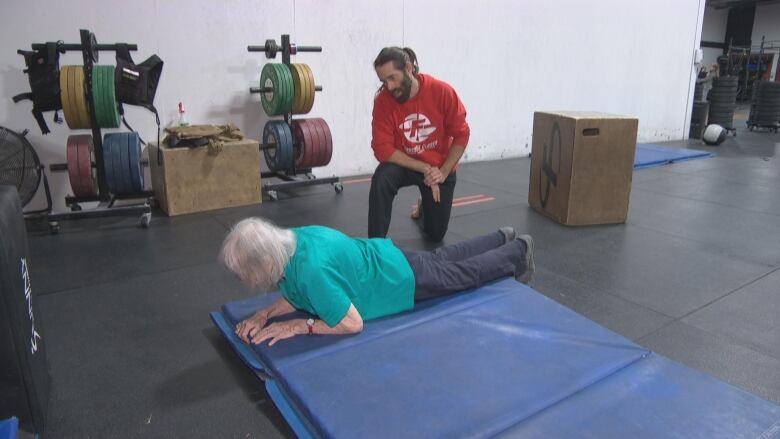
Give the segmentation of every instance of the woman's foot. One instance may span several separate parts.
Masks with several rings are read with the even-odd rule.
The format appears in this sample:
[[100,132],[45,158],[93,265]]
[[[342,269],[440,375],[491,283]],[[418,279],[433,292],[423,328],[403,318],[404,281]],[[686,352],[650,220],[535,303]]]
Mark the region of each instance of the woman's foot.
[[526,252],[524,260],[525,271],[515,276],[516,280],[522,283],[527,284],[531,282],[535,272],[534,249],[534,239],[529,235],[520,235],[516,237],[516,239],[524,242],[526,246]]

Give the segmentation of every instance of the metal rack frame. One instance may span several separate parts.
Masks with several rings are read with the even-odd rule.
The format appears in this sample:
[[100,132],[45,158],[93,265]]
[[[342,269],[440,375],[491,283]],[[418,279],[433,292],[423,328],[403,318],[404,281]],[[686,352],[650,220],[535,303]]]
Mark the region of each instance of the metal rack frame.
[[[296,169],[293,163],[293,169],[282,172],[274,171],[261,172],[261,178],[276,178],[283,181],[276,183],[262,183],[263,192],[267,194],[270,200],[274,201],[278,199],[277,190],[288,190],[315,185],[332,184],[336,193],[341,193],[344,189],[339,177],[332,177],[318,178],[311,174],[312,168]],[[321,52],[322,48],[318,46],[298,46],[291,43],[289,34],[282,34],[281,39],[282,64],[290,65],[291,61],[290,57],[298,52]],[[249,52],[267,52],[268,46],[250,46],[246,47]],[[266,89],[259,87],[250,87],[250,93],[264,93]],[[290,127],[292,123],[292,113],[285,113],[284,120]],[[276,147],[271,145],[267,145],[260,143],[260,150]],[[314,91],[322,91],[322,86],[317,86]],[[305,179],[297,178],[298,175],[306,175]],[[275,53],[268,58],[275,57]]]
[[[80,29],[80,44],[63,43],[58,45],[58,50],[62,53],[69,51],[78,51],[82,53],[86,95],[89,111],[95,158],[94,166],[97,171],[98,196],[86,197],[65,196],[65,204],[72,211],[55,213],[50,211],[43,214],[48,222],[52,233],[57,233],[59,229],[59,221],[76,219],[132,215],[140,215],[142,227],[148,228],[151,217],[151,206],[153,193],[149,191],[137,194],[117,196],[110,193],[106,179],[105,169],[103,161],[102,134],[96,118],[96,113],[92,91],[92,76],[94,64],[93,53],[100,51],[117,51],[117,44],[97,44],[93,33],[85,29]],[[127,199],[143,199],[143,203],[121,206],[115,206],[116,200]],[[98,207],[83,210],[79,203],[99,201]],[[67,164],[53,164],[49,166],[52,172],[67,170]],[[41,43],[32,43],[32,50],[42,50],[47,46]],[[137,44],[128,44],[127,49],[133,51],[137,50]],[[47,189],[47,198],[51,207],[50,194]]]

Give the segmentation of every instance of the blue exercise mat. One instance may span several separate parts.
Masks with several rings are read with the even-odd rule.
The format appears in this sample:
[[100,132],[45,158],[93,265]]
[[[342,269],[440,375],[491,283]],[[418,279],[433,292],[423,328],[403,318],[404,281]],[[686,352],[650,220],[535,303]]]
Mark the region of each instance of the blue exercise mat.
[[12,416],[11,418],[0,420],[0,439],[16,439],[18,434],[18,418]]
[[657,166],[683,161],[713,157],[712,153],[705,151],[667,147],[654,144],[637,144],[635,158],[634,169],[639,169]]
[[780,407],[656,355],[513,280],[507,279],[450,297],[418,305],[413,311],[366,323],[362,334],[350,336],[299,336],[272,346],[245,346],[233,333],[233,325],[279,297],[275,294],[227,304],[211,317],[246,363],[266,376],[267,391],[297,434],[302,437],[493,437],[507,434],[524,437],[637,437],[646,436],[710,437],[759,436],[780,420]]

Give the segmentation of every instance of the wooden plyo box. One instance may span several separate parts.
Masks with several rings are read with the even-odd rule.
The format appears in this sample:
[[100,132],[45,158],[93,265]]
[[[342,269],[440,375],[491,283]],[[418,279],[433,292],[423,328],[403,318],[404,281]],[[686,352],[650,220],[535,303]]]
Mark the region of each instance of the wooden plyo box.
[[189,148],[168,148],[164,143],[158,158],[158,145],[150,142],[148,151],[152,184],[156,199],[163,211],[170,216],[252,204],[261,203],[260,158],[259,144],[256,140],[246,139],[225,144],[221,151],[211,151],[208,146]]
[[638,118],[591,112],[536,112],[534,116],[532,153],[528,200],[531,207],[537,211],[564,225],[581,225],[623,223],[627,220],[637,138]]

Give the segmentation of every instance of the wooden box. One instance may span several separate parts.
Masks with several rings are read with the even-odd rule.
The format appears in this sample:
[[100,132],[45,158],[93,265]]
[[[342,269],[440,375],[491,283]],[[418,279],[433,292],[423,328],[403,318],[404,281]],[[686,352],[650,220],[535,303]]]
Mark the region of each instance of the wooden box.
[[158,159],[158,145],[150,142],[148,151],[152,184],[156,199],[162,209],[170,216],[252,204],[261,203],[260,158],[259,144],[256,140],[246,139],[225,144],[221,151],[215,151],[206,146],[191,148],[169,148],[163,143]]

